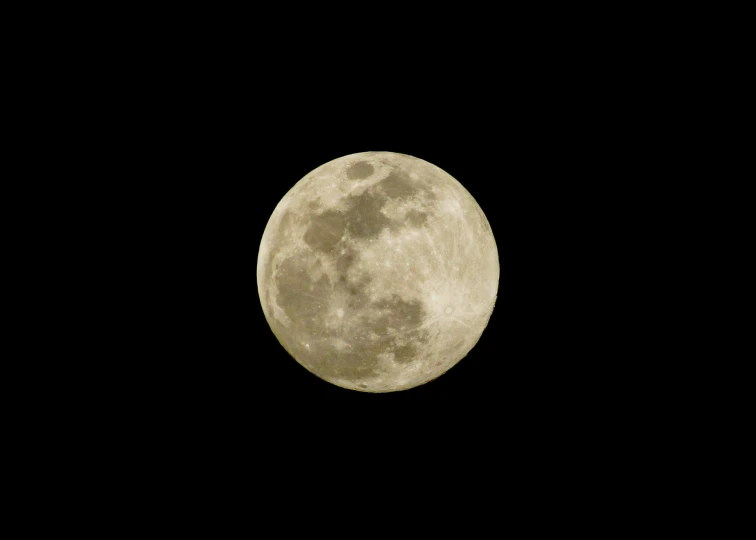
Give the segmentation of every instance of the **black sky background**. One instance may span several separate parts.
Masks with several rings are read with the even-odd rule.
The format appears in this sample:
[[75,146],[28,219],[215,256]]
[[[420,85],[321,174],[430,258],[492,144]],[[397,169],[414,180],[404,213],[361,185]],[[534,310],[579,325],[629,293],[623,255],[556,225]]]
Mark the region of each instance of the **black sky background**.
[[[619,153],[616,125],[628,121],[609,93],[598,99],[589,91],[590,69],[581,88],[573,89],[565,80],[578,77],[574,72],[533,73],[528,65],[512,67],[503,59],[498,71],[460,64],[423,65],[409,62],[399,71],[388,61],[315,60],[300,71],[298,64],[286,65],[289,77],[278,79],[276,70],[215,60],[170,77],[163,89],[148,93],[148,104],[133,113],[148,116],[132,144],[141,170],[136,176],[146,198],[139,208],[161,224],[149,244],[166,267],[158,266],[171,315],[167,327],[178,334],[158,368],[160,378],[183,380],[198,393],[243,402],[250,397],[293,409],[326,400],[386,403],[483,400],[496,409],[517,406],[558,408],[615,392],[620,359],[626,357],[628,344],[614,339],[611,318],[605,315],[617,285],[610,276],[620,262],[612,248],[620,232],[604,222],[618,209],[630,166]],[[339,389],[306,372],[283,350],[266,324],[257,293],[255,277],[257,249],[268,218],[282,196],[301,178],[321,164],[344,155],[369,150],[404,152],[438,165],[460,181],[483,207],[496,237],[501,267],[498,301],[487,330],[467,358],[438,380],[407,392],[375,395]]]
[[[643,284],[654,268],[634,257],[633,233],[643,227],[644,213],[632,206],[637,197],[655,198],[647,164],[664,133],[663,121],[652,134],[647,128],[652,90],[633,75],[632,49],[620,40],[611,46],[607,35],[512,31],[425,34],[414,41],[384,32],[382,40],[325,40],[309,47],[322,33],[305,34],[295,47],[240,25],[214,28],[210,24],[146,33],[102,52],[102,62],[82,68],[96,81],[79,96],[93,112],[87,124],[95,172],[105,179],[97,211],[119,223],[103,242],[123,250],[110,262],[123,278],[116,283],[125,322],[107,332],[109,357],[96,390],[104,396],[129,395],[122,408],[128,416],[137,410],[158,431],[169,426],[214,426],[226,432],[258,425],[309,425],[354,433],[368,420],[352,420],[363,413],[396,430],[388,418],[423,427],[458,416],[457,428],[482,422],[488,430],[545,425],[574,430],[578,423],[590,429],[616,423],[656,391],[653,354],[644,343],[660,329],[637,315]],[[497,302],[487,329],[467,357],[436,381],[399,393],[369,394],[340,389],[305,371],[280,345],[266,322],[259,300],[255,275],[260,238],[276,204],[297,181],[323,163],[347,154],[371,150],[401,152],[429,161],[451,174],[475,197],[487,216],[497,241],[501,271]]]
[[[51,186],[31,185],[63,210],[65,227],[50,229],[51,244],[62,246],[43,273],[65,297],[46,316],[69,323],[56,335],[38,337],[53,344],[52,367],[29,363],[36,377],[54,389],[43,416],[61,429],[49,448],[69,446],[78,459],[137,481],[140,499],[153,490],[161,508],[166,498],[152,487],[159,480],[190,496],[231,497],[246,511],[258,499],[299,510],[313,501],[327,499],[331,519],[359,485],[392,490],[390,517],[411,506],[418,487],[437,491],[445,499],[427,515],[443,515],[471,493],[484,494],[500,516],[500,493],[529,502],[509,481],[519,475],[527,489],[573,501],[573,487],[584,485],[586,469],[608,484],[623,487],[604,471],[633,476],[644,470],[643,457],[656,461],[664,435],[673,433],[688,404],[674,397],[685,360],[665,336],[674,322],[672,290],[680,277],[664,264],[684,234],[684,222],[659,232],[659,218],[678,205],[673,161],[656,163],[674,144],[671,126],[696,122],[685,110],[673,115],[681,90],[664,83],[678,64],[678,47],[643,49],[654,29],[620,22],[631,18],[607,14],[598,25],[584,12],[568,17],[539,5],[530,16],[453,7],[435,21],[440,5],[413,23],[406,12],[385,9],[343,27],[310,21],[304,12],[268,14],[251,5],[233,14],[186,6],[163,13],[120,14],[74,33],[41,56],[50,63],[29,68],[45,74],[38,106],[45,123],[28,125],[58,151],[38,157],[56,170]],[[477,200],[490,222],[497,244],[501,271],[496,306],[481,339],[465,358],[435,381],[403,392],[372,394],[341,389],[306,371],[281,347],[265,318],[257,291],[256,270],[259,242],[272,211],[289,189],[314,168],[343,155],[371,150],[405,153],[433,163],[455,177]],[[375,505],[363,505],[358,516],[373,526]],[[485,489],[452,489],[456,482],[484,485]],[[322,496],[330,487],[340,492],[336,499]]]

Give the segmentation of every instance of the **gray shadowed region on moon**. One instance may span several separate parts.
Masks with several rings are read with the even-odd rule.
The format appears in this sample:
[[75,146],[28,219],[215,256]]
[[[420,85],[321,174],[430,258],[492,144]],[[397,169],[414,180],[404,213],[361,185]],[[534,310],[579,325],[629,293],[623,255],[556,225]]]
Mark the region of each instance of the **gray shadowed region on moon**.
[[279,342],[296,361],[318,377],[343,388],[368,392],[392,392],[416,387],[440,376],[465,357],[477,343],[488,322],[496,300],[500,268],[495,240],[485,215],[470,193],[456,180],[437,166],[415,157],[389,152],[363,152],[338,158],[320,166],[299,181],[276,206],[263,233],[258,255],[257,274],[258,292],[267,321]]

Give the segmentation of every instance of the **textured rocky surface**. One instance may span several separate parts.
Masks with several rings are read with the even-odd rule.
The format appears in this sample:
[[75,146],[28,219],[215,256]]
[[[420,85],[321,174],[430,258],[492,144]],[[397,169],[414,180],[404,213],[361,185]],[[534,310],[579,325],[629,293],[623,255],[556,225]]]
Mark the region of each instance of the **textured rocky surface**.
[[479,339],[493,310],[498,287],[499,265],[496,245],[486,217],[472,196],[451,176],[428,162],[407,155],[384,152],[367,152],[339,158],[313,170],[287,193],[271,215],[260,245],[257,271],[258,291],[267,320],[280,343],[301,365],[328,382],[358,391],[383,392],[411,388],[440,376],[467,354]]

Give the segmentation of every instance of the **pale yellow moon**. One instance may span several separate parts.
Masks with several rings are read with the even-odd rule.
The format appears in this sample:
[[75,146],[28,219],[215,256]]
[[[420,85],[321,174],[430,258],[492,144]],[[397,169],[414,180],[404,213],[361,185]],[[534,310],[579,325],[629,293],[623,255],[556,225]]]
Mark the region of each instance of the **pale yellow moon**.
[[259,247],[257,270],[258,293],[267,320],[276,338],[295,360],[316,376],[343,388],[368,392],[389,392],[410,389],[439,377],[464,358],[479,340],[491,316],[497,295],[500,270],[496,243],[488,221],[475,199],[457,180],[438,167],[419,158],[391,152],[364,152],[341,157],[318,167],[294,185],[272,212]]

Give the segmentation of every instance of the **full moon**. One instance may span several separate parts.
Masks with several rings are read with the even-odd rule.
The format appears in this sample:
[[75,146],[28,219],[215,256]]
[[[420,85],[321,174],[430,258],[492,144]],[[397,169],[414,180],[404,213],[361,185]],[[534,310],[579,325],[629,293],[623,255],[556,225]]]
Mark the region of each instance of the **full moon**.
[[339,387],[366,392],[391,392],[413,388],[439,377],[464,358],[477,343],[489,321],[496,300],[500,270],[496,243],[486,216],[471,194],[453,177],[435,165],[410,155],[388,152],[364,152],[345,156],[321,165],[296,183],[273,210],[260,242],[257,266],[258,292],[266,319],[279,342],[298,363],[315,375]]

